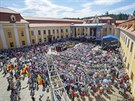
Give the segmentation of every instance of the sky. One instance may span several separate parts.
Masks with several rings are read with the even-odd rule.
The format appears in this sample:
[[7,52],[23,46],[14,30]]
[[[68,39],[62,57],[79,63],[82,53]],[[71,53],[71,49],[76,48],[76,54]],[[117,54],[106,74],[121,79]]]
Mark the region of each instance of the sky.
[[22,16],[42,17],[49,17],[62,18],[67,17],[78,18],[78,17],[80,18],[92,16],[105,14],[106,10],[107,11],[110,13],[116,14],[121,13],[132,14],[135,9],[135,0],[0,0],[0,7],[3,7],[12,9],[20,13],[21,13]]

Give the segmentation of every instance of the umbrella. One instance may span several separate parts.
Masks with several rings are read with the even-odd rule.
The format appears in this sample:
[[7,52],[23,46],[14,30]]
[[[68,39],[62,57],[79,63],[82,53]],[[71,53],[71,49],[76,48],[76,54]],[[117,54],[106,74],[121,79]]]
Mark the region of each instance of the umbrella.
[[109,80],[105,79],[103,81],[104,84],[109,83]]
[[124,73],[120,73],[119,76],[122,77],[126,74]]

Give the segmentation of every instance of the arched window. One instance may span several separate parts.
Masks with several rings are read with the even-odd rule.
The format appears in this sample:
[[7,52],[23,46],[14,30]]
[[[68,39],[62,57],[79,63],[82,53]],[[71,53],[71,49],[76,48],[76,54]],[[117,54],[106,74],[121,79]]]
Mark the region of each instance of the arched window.
[[11,15],[10,18],[12,22],[15,22],[16,21],[16,17],[13,15]]

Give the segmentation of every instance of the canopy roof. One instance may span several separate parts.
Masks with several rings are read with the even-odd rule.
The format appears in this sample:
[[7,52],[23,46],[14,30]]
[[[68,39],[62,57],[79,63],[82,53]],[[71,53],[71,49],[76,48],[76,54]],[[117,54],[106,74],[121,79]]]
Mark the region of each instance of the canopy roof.
[[102,40],[118,40],[120,39],[116,36],[111,35],[107,35],[107,36],[102,37]]

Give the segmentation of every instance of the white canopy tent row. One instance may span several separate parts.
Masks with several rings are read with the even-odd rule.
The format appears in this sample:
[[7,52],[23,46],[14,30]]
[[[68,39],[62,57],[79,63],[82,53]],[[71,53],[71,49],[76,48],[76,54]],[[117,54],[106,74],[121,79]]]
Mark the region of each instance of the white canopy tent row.
[[54,65],[53,60],[51,56],[52,55],[48,55],[46,56],[47,60],[47,66],[49,77],[51,88],[51,101],[71,101],[68,95],[67,94],[67,93],[64,87],[63,83],[57,70],[55,67],[55,63]]

